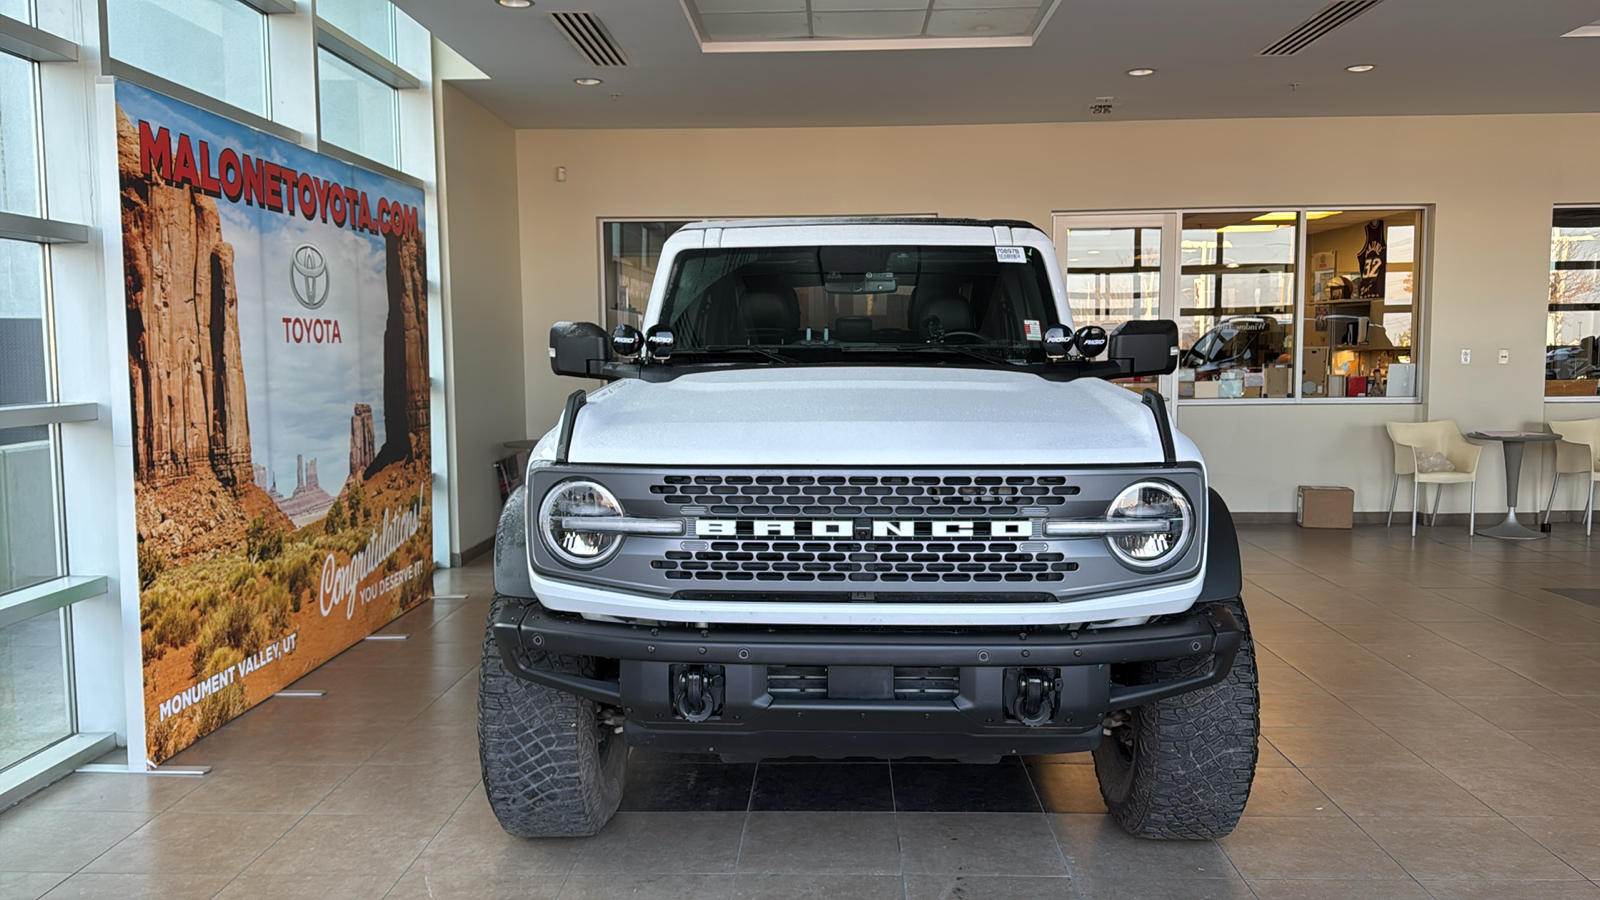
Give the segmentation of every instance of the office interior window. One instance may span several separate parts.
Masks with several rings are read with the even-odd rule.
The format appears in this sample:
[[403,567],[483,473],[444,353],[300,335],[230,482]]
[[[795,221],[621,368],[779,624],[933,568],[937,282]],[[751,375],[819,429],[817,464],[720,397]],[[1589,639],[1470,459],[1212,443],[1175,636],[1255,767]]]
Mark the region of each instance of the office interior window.
[[1302,382],[1303,397],[1323,398],[1383,396],[1403,398],[1416,397],[1415,329],[1421,253],[1422,211],[1417,209],[1365,209],[1352,211],[1318,210],[1306,212],[1306,276],[1304,280]]
[[395,90],[325,49],[318,48],[318,69],[320,100],[320,123],[322,139],[347,150],[392,167],[399,167],[397,99]]
[[122,62],[257,115],[267,116],[267,56],[266,15],[238,0],[105,0],[111,55]]
[[28,24],[32,24],[30,4],[29,0],[0,0],[0,15]]
[[1550,397],[1575,397],[1594,398],[1600,394],[1600,207],[1559,208],[1554,211],[1551,235],[1550,294],[1548,307],[1545,370],[1545,396]]
[[1193,212],[1183,215],[1178,306],[1180,341],[1180,396],[1198,399],[1288,397],[1294,393],[1288,375],[1294,354],[1294,291],[1298,235],[1297,212],[1262,210],[1243,212]]
[[602,223],[602,245],[604,302],[604,326],[608,333],[618,325],[626,323],[642,329],[645,310],[664,242],[690,220],[670,221],[610,221]]
[[34,84],[34,64],[27,60],[0,52],[0,212],[38,216],[40,209],[39,186],[40,182]]
[[[1061,245],[1058,249],[1064,261],[1063,274],[1074,326],[1098,325],[1109,332],[1126,321],[1161,319],[1161,254],[1162,228],[1151,225],[1119,225],[1104,227],[1068,227],[1059,232]],[[1129,384],[1146,385],[1157,381],[1153,376],[1127,380]]]

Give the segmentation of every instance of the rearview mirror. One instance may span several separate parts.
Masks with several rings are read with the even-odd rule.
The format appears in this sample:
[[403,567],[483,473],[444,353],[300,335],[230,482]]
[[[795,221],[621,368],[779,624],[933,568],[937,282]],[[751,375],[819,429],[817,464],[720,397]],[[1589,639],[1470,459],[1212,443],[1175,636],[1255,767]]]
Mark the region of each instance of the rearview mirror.
[[1177,369],[1179,351],[1177,324],[1171,320],[1130,320],[1116,327],[1110,334],[1109,341],[1108,359],[1118,365],[1124,376],[1168,375]]
[[556,374],[583,377],[602,377],[600,366],[609,360],[608,342],[606,333],[598,324],[588,323],[558,322],[551,326],[549,351],[552,369]]

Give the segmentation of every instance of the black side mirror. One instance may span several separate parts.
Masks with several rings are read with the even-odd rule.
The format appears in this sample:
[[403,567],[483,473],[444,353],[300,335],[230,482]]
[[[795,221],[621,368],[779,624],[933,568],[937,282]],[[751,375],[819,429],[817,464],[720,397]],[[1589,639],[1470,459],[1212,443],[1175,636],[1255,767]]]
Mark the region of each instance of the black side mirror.
[[551,368],[556,374],[583,377],[601,377],[600,366],[609,360],[606,332],[598,325],[589,323],[557,322],[550,329],[550,352]]
[[1120,325],[1110,333],[1108,358],[1119,365],[1125,376],[1163,375],[1172,373],[1177,368],[1179,351],[1177,324],[1171,320],[1130,320]]

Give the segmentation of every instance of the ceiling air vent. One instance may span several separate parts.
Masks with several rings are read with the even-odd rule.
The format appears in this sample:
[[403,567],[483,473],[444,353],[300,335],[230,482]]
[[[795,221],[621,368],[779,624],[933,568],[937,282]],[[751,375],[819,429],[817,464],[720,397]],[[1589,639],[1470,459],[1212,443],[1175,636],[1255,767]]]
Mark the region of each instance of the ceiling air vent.
[[594,65],[604,67],[629,66],[628,59],[615,42],[601,21],[590,12],[549,12],[549,17],[573,45],[576,50]]
[[1313,43],[1379,4],[1383,0],[1337,0],[1281,38],[1258,52],[1258,56],[1287,56],[1297,54]]

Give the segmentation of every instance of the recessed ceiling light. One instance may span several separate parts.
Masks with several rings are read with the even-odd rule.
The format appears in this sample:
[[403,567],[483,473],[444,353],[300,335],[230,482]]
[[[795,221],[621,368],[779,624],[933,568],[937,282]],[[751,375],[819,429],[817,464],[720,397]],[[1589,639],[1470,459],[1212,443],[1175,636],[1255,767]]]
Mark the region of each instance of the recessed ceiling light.
[[1156,70],[1149,68],[1137,68],[1126,71],[1128,76],[1139,77],[1148,76],[1154,74]]
[[589,77],[580,78],[574,79],[574,83],[585,86],[596,86],[603,83],[602,79]]
[[534,5],[533,0],[495,0],[498,4],[506,8],[519,9],[529,8]]
[[1360,64],[1346,67],[1346,71],[1354,73],[1364,73],[1373,70],[1376,66],[1369,64]]

